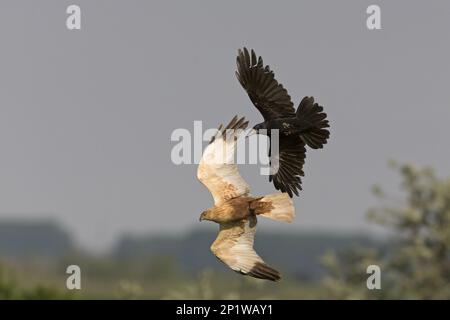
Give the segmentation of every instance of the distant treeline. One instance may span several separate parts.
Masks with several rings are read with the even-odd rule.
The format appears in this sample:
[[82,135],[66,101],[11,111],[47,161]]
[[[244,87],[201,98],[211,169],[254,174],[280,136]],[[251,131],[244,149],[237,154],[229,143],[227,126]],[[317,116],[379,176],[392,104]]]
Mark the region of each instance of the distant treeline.
[[[285,273],[300,280],[316,280],[323,276],[324,270],[321,265],[320,259],[328,250],[341,251],[355,246],[372,247],[380,247],[381,243],[365,235],[346,233],[329,233],[322,231],[299,231],[289,233],[272,231],[268,232],[260,231],[256,239],[255,248],[271,264],[282,269]],[[121,260],[160,259],[169,259],[184,273],[193,274],[206,268],[220,270],[224,268],[210,252],[209,247],[216,236],[215,230],[208,231],[202,230],[195,230],[179,236],[169,235],[153,235],[141,236],[125,235],[119,239],[111,252],[107,255],[109,258]],[[52,221],[32,222],[6,222],[0,222],[0,260],[17,259],[27,259],[60,260],[77,252],[85,251],[75,246],[69,233]]]

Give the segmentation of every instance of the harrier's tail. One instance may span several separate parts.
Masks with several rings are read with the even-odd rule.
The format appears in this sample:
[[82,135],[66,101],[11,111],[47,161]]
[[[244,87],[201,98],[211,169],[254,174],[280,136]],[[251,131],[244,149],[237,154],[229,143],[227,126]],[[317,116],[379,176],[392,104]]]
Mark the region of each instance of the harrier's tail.
[[274,193],[257,199],[251,203],[251,207],[256,215],[260,215],[277,221],[292,222],[295,216],[295,211],[292,199],[291,199],[287,193]]
[[323,145],[326,144],[330,134],[326,128],[330,127],[327,118],[326,120],[327,114],[323,111],[323,107],[314,102],[314,97],[304,97],[301,102],[296,112],[297,117],[303,127],[304,125],[307,129],[300,134],[302,139],[310,148],[316,149],[323,148]]

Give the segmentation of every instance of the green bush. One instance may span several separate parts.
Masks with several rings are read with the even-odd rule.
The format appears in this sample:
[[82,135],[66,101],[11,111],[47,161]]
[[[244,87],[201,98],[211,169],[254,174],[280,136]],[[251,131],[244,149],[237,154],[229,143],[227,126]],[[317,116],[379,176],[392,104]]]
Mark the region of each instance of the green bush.
[[[392,236],[387,250],[367,250],[360,248],[336,254],[331,253],[324,257],[323,262],[331,274],[323,281],[332,298],[343,298],[368,299],[373,298],[396,299],[450,299],[450,179],[439,179],[431,168],[425,168],[419,169],[411,165],[402,165],[392,164],[400,173],[402,180],[402,188],[405,193],[405,199],[400,202],[385,195],[381,188],[375,187],[374,194],[386,204],[368,211],[368,219],[390,231]],[[371,264],[379,265],[382,271],[382,290],[369,290],[365,287],[366,267]]]

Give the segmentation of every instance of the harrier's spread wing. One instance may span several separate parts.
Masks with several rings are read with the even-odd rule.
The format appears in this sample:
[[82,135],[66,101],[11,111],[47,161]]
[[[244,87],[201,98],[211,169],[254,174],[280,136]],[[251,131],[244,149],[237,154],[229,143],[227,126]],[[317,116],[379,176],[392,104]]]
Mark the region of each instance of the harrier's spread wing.
[[255,251],[253,246],[256,229],[257,220],[255,216],[250,216],[249,218],[235,222],[220,225],[220,230],[217,238],[212,245],[211,249],[218,259],[227,265],[233,270],[242,274],[248,275],[256,278],[276,281],[280,280],[280,273],[276,270],[268,266]]
[[[274,155],[271,155],[271,165],[278,169],[275,173],[269,176],[269,181],[273,181],[275,188],[283,192],[287,192],[291,198],[294,194],[299,195],[298,190],[302,190],[301,185],[301,177],[304,176],[303,167],[305,162],[306,152],[305,144],[301,137],[296,135],[288,138],[290,139],[280,139],[278,152],[269,151]],[[275,162],[278,162],[278,166]]]
[[244,118],[238,120],[235,116],[225,129],[220,126],[218,131],[204,151],[198,168],[197,175],[198,179],[208,188],[212,195],[216,205],[224,201],[240,196],[248,194],[250,191],[249,187],[245,180],[241,177],[234,159],[237,138],[241,135],[248,125]]
[[266,120],[285,117],[295,117],[295,110],[291,98],[286,90],[275,78],[273,71],[270,70],[269,66],[264,66],[263,61],[261,57],[257,58],[253,50],[251,50],[251,55],[245,47],[244,49],[238,51],[237,64],[237,70],[236,75],[239,81],[248,94],[250,99]]

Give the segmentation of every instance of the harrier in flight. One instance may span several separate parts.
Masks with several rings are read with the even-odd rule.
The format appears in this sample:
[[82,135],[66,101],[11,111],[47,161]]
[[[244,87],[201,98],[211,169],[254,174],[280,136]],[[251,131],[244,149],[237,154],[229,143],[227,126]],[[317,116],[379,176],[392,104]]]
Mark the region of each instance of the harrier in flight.
[[276,281],[280,280],[280,273],[273,268],[268,266],[253,248],[257,222],[257,216],[262,216],[279,221],[291,222],[295,215],[292,199],[285,193],[277,193],[264,196],[255,197],[251,195],[249,186],[240,174],[234,160],[237,139],[241,137],[248,124],[243,118],[234,117],[230,123],[224,128],[220,126],[218,131],[204,151],[198,167],[197,177],[210,191],[214,199],[214,207],[208,209],[201,214],[200,221],[205,220],[213,221],[219,224],[220,228],[217,238],[210,247],[216,257],[235,271],[239,273],[261,279]]
[[264,118],[263,122],[252,127],[259,133],[270,135],[270,130],[279,129],[279,151],[272,155],[268,152],[272,160],[276,159],[278,166],[278,170],[269,176],[269,181],[273,181],[275,188],[288,193],[291,198],[294,194],[298,196],[301,189],[301,176],[304,176],[303,168],[306,150],[305,145],[313,149],[320,149],[326,144],[330,134],[327,129],[329,126],[326,113],[323,112],[323,107],[314,102],[314,97],[304,97],[296,111],[287,90],[276,80],[273,72],[268,66],[264,66],[262,58],[256,56],[254,50],[250,52],[246,48],[238,51],[236,76],[252,102]]

